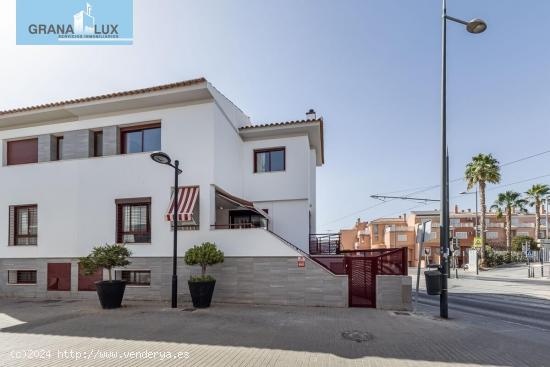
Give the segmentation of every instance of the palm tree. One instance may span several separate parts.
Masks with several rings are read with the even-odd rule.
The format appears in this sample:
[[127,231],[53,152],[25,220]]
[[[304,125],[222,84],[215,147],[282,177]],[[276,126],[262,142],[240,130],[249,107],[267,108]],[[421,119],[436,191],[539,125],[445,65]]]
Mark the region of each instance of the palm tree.
[[534,184],[531,188],[526,191],[526,195],[529,201],[529,205],[532,207],[535,206],[535,214],[536,218],[535,227],[535,240],[538,240],[540,237],[540,210],[542,198],[550,194],[550,186],[543,184]]
[[512,213],[515,211],[522,212],[526,212],[525,206],[528,204],[528,201],[522,198],[520,193],[512,191],[506,191],[506,192],[498,194],[497,198],[491,208],[492,210],[496,210],[498,218],[502,218],[504,212],[505,217],[506,235],[506,246],[509,257],[511,254],[511,250],[512,238],[511,231]]
[[486,236],[485,232],[486,200],[485,191],[487,182],[494,184],[499,183],[501,178],[499,162],[490,154],[485,154],[481,153],[471,158],[471,162],[467,164],[465,172],[465,178],[467,182],[467,187],[469,191],[471,189],[477,184],[479,188],[480,210],[481,208],[481,265],[485,266],[485,246]]

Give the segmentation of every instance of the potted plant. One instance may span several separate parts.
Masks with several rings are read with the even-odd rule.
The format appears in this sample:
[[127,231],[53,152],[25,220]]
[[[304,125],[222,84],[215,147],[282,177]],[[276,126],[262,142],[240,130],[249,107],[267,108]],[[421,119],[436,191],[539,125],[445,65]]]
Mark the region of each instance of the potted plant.
[[212,276],[206,274],[206,270],[207,266],[224,262],[224,255],[222,251],[218,250],[215,244],[208,242],[204,242],[199,246],[195,246],[186,251],[184,260],[187,265],[201,265],[201,276],[192,276],[188,282],[188,284],[194,308],[205,308],[210,306],[211,301],[216,281]]
[[109,277],[107,281],[101,281],[95,282],[97,292],[102,308],[107,309],[120,308],[125,289],[126,282],[122,280],[113,280],[112,275],[112,267],[123,267],[131,264],[127,257],[131,257],[131,252],[122,244],[107,245],[94,247],[90,254],[85,257],[81,257],[79,260],[85,275],[89,275],[93,274],[99,269],[107,269]]

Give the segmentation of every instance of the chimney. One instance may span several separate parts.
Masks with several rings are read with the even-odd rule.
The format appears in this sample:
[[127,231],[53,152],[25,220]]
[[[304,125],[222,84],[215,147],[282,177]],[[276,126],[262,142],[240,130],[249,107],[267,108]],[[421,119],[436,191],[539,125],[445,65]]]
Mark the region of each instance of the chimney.
[[406,213],[403,213],[403,218],[405,222],[406,220]]
[[314,109],[309,109],[308,113],[307,111],[306,114],[306,119],[311,120],[315,120],[316,118],[316,113]]
[[468,209],[468,213],[471,213],[471,209],[469,207]]
[[457,204],[455,204],[454,213],[457,214],[459,213],[459,208]]

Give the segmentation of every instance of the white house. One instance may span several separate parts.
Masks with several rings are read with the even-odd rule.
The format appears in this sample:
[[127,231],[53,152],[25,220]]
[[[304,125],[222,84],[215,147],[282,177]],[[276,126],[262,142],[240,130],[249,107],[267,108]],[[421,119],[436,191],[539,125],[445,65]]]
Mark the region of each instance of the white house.
[[[178,206],[178,252],[181,257],[190,246],[206,241],[215,242],[225,253],[226,261],[211,270],[218,281],[213,301],[344,306],[347,301],[347,279],[330,273],[307,257],[309,234],[315,232],[316,202],[316,168],[324,164],[323,120],[311,114],[304,120],[257,125],[253,125],[245,114],[204,79],[199,79],[142,89],[0,112],[1,167],[0,176],[0,293],[10,296],[56,297],[89,297],[95,281],[104,275],[84,276],[78,271],[78,257],[87,255],[94,245],[124,241],[132,252],[132,265],[115,271],[116,277],[128,280],[127,296],[139,298],[164,299],[169,297],[173,235],[171,217],[174,170],[150,160],[151,151],[162,151],[180,162],[179,191],[181,200]],[[179,258],[179,293],[184,299],[188,293],[186,279],[195,270],[186,266]],[[298,265],[299,256],[306,256],[305,268]]]

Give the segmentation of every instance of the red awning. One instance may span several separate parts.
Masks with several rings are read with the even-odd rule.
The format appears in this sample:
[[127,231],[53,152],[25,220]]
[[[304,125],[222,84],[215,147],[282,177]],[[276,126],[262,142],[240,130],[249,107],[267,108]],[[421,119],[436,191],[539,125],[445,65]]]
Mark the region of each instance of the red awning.
[[[178,187],[177,221],[188,222],[193,220],[193,214],[198,197],[199,193],[199,187]],[[174,207],[174,195],[172,194],[170,201],[170,205],[166,215],[166,221],[173,221]]]

